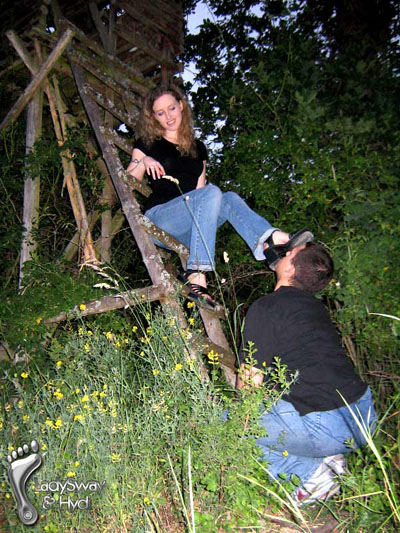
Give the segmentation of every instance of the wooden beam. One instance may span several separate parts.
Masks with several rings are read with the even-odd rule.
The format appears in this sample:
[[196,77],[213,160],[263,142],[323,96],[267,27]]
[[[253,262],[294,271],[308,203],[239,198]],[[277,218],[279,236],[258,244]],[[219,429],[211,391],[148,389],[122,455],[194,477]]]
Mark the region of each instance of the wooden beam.
[[19,116],[36,91],[43,82],[53,67],[56,61],[57,61],[73,38],[74,34],[73,30],[67,29],[61,37],[55,47],[41,67],[38,73],[33,78],[23,93],[6,116],[0,125],[0,131],[12,124]]
[[172,69],[176,69],[179,65],[180,70],[183,70],[183,64],[177,64],[171,61],[163,56],[162,50],[156,48],[151,45],[148,41],[141,37],[138,32],[129,32],[125,29],[120,27],[116,30],[116,34],[124,40],[141,50],[148,55],[156,60],[158,64],[167,66]]
[[[131,156],[133,149],[133,144],[131,144],[129,140],[120,135],[114,130],[107,128],[103,127],[103,132],[107,139],[115,144],[119,148]],[[151,190],[149,187],[149,194]]]
[[111,62],[106,67],[103,58],[98,58],[93,55],[86,54],[84,50],[74,47],[71,51],[71,58],[77,63],[83,67],[95,77],[104,83],[104,84],[123,96],[129,98],[131,102],[138,104],[140,101],[138,94],[142,96],[146,94],[148,90],[148,85],[147,87],[127,77],[126,73],[122,73],[117,69],[113,69],[113,66]]
[[146,2],[146,7],[136,2],[134,6],[130,2],[122,1],[119,4],[131,18],[139,21],[141,25],[145,25],[154,32],[158,30],[168,37],[168,39],[176,45],[176,53],[182,53],[183,35],[183,31],[177,30],[176,25],[167,23],[159,17],[160,13],[158,10],[156,13],[149,11],[151,4],[150,2]]
[[137,121],[139,117],[139,111],[136,116],[129,114],[116,105],[112,100],[108,99],[101,93],[92,88],[87,82],[83,89],[88,96],[104,109],[111,113],[114,116],[121,122],[126,124],[135,130],[136,128]]
[[94,314],[98,314],[137,305],[143,303],[160,300],[166,296],[162,287],[153,286],[136,289],[117,294],[105,296],[96,300],[84,302],[85,309],[81,310],[78,306],[71,310],[66,312],[62,312],[55,316],[48,319],[44,322],[46,326],[60,322],[69,319],[77,318],[79,316],[89,316]]
[[[24,231],[21,248],[20,261],[19,288],[23,288],[23,283],[24,273],[23,268],[26,262],[32,259],[37,246],[37,242],[35,234],[39,224],[40,183],[40,176],[32,176],[30,169],[26,167],[26,175],[24,183],[23,216],[23,223]],[[43,91],[39,90],[35,94],[29,104],[28,109],[26,125],[26,154],[30,154],[34,148],[34,144],[40,136],[42,127]]]

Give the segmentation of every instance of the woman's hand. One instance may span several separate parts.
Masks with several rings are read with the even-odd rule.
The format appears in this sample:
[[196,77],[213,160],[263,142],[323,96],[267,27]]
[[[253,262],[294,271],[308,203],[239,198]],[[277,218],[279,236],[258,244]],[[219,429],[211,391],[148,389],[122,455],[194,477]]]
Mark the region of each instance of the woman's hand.
[[142,162],[145,168],[145,170],[147,174],[152,176],[153,179],[158,179],[165,175],[165,171],[163,166],[157,161],[153,158],[149,156],[145,156],[142,160],[141,162]]

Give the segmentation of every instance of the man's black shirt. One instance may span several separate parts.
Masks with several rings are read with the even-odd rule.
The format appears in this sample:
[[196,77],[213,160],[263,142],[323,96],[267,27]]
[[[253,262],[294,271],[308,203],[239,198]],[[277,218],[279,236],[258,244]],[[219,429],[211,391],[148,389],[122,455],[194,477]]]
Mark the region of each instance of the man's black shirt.
[[308,292],[293,287],[283,286],[276,291],[260,298],[250,307],[246,315],[243,340],[240,357],[242,363],[246,354],[243,349],[247,347],[247,342],[252,341],[258,350],[253,356],[257,361],[257,367],[262,368],[263,361],[269,367],[275,356],[279,357],[282,363],[287,365],[289,372],[299,371],[298,379],[289,392],[283,399],[293,404],[297,411],[303,416],[310,412],[331,410],[345,405],[337,391],[338,389],[349,404],[359,399],[366,390],[367,386],[361,382],[343,348],[338,334],[323,303]]

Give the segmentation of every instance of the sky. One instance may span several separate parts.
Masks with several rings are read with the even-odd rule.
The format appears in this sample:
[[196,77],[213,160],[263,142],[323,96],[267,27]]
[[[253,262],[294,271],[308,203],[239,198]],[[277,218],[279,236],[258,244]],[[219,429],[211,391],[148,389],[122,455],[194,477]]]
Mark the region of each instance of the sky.
[[[208,18],[212,20],[212,14],[209,10],[205,2],[199,2],[196,7],[194,12],[187,18],[189,32],[193,34],[199,33],[198,27],[202,22],[204,18]],[[186,66],[182,75],[183,80],[193,83],[196,70],[194,65],[195,64],[191,63]],[[193,88],[195,91],[196,83]]]

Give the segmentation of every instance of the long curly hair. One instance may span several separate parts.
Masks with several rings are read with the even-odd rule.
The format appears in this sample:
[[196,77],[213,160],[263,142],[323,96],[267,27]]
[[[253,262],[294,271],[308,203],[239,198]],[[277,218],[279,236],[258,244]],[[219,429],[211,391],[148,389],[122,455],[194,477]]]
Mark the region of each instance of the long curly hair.
[[182,113],[182,120],[178,132],[178,149],[181,155],[185,155],[196,156],[196,146],[191,108],[183,94],[177,86],[171,84],[161,85],[149,91],[145,98],[139,121],[138,133],[146,145],[149,146],[156,140],[161,138],[164,134],[164,130],[154,116],[153,107],[155,101],[160,97],[166,94],[173,96],[178,102],[182,102],[183,106]]

